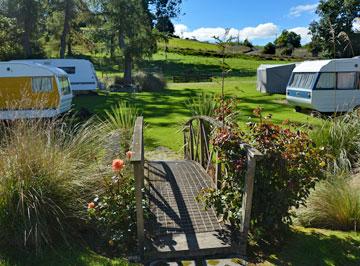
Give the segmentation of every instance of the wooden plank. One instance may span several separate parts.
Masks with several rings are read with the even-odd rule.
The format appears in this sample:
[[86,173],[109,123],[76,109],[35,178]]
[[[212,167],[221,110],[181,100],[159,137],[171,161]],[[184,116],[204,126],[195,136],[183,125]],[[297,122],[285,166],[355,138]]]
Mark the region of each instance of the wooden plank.
[[254,186],[254,182],[256,166],[256,162],[258,158],[263,155],[258,151],[248,146],[247,150],[248,154],[247,163],[247,170],[245,178],[245,182],[244,193],[242,203],[242,235],[245,244],[241,246],[242,251],[244,254],[246,253],[247,239],[250,225],[251,217],[252,202]]
[[131,162],[134,168],[135,183],[136,205],[137,227],[138,251],[140,256],[143,257],[144,251],[144,243],[145,239],[144,232],[144,215],[142,203],[143,199],[144,177],[144,154],[143,131],[143,117],[137,117],[134,127],[133,139],[132,146],[132,150],[133,154],[131,158]]

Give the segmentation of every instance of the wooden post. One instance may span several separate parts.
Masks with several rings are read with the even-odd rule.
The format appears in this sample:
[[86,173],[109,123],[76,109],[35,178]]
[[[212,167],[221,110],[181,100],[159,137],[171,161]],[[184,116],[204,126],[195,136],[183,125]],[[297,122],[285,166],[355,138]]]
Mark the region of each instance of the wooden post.
[[132,149],[133,155],[131,159],[134,169],[135,182],[136,204],[137,228],[138,250],[140,257],[143,257],[144,253],[145,236],[144,231],[144,214],[142,202],[143,200],[144,176],[144,154],[143,131],[143,117],[138,117],[135,123],[133,136]]
[[[218,188],[218,181],[221,176],[221,163],[219,163],[219,153],[220,152],[216,151],[215,156],[216,156],[215,161],[215,178],[214,183],[216,191]],[[211,158],[210,159],[211,161]]]
[[190,125],[190,129],[189,127],[190,133],[189,141],[190,143],[190,160],[194,160],[194,141],[193,126],[191,121]]
[[206,138],[205,135],[204,124],[203,120],[200,120],[199,124],[200,136],[200,163],[205,169],[206,167],[206,157],[205,138]]
[[245,178],[245,182],[244,193],[242,203],[242,236],[244,239],[244,243],[243,243],[241,252],[245,255],[247,246],[247,239],[250,225],[251,217],[252,202],[254,186],[254,182],[256,166],[256,162],[258,158],[263,154],[254,149],[249,148],[248,151],[247,166],[247,170]]

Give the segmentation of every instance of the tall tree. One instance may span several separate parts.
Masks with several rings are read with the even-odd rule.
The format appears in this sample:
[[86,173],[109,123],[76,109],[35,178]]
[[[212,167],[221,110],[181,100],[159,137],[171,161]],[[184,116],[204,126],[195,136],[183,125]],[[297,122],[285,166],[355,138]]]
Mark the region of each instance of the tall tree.
[[295,33],[295,32],[284,30],[281,34],[275,41],[275,45],[279,48],[285,48],[290,47],[297,48],[301,47],[301,36]]
[[[359,0],[321,0],[316,12],[320,18],[319,21],[315,21],[310,24],[310,31],[313,37],[314,46],[320,46],[327,56],[335,57],[352,56],[352,52],[347,48],[350,48],[347,42],[344,38],[338,38],[345,35],[339,33],[344,32],[348,36],[351,42],[357,43],[357,39],[359,38],[359,34],[354,33],[353,24],[356,18],[360,16],[360,5]],[[356,54],[360,54],[360,46],[358,49],[354,49]]]
[[33,48],[39,46],[39,36],[40,22],[42,19],[43,11],[42,9],[44,2],[39,0],[4,0],[2,4],[2,9],[1,11],[3,15],[9,18],[14,18],[16,21],[17,28],[21,30],[22,34],[22,44],[24,52],[25,57],[29,58],[33,56]]
[[75,14],[75,4],[74,0],[65,0],[63,1],[64,19],[63,28],[60,40],[60,58],[64,58],[67,44],[67,40],[69,35],[71,22]]
[[158,18],[163,17],[174,17],[179,11],[180,0],[98,0],[93,0],[97,5],[91,9],[100,14],[105,18],[104,23],[109,32],[108,36],[111,36],[112,43],[116,40],[124,58],[124,80],[126,84],[131,84],[132,80],[132,69],[134,61],[145,56],[150,56],[156,52],[156,34],[153,33],[153,26]]

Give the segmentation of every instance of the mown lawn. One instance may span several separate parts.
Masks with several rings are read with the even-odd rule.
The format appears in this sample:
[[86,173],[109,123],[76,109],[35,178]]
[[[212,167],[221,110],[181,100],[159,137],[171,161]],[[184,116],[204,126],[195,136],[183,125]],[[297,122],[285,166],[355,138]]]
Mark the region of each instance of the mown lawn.
[[[147,61],[142,64],[142,68],[160,70],[166,79],[170,81],[172,76],[189,72],[202,73],[210,73],[215,77],[213,82],[203,83],[168,83],[168,89],[161,92],[144,92],[135,94],[125,93],[112,93],[108,95],[100,93],[99,96],[90,95],[78,96],[74,101],[75,107],[79,109],[84,107],[101,116],[105,110],[123,100],[132,102],[138,106],[144,116],[148,126],[145,133],[146,143],[146,149],[152,149],[159,146],[164,146],[179,152],[183,142],[181,132],[181,125],[192,115],[185,105],[189,99],[203,92],[220,94],[220,77],[221,71],[219,58],[195,56],[170,53],[166,62],[164,58],[164,54],[160,52],[155,55],[152,60]],[[240,119],[243,125],[248,122],[253,110],[258,107],[263,107],[264,115],[272,113],[274,122],[279,123],[287,119],[301,126],[304,123],[317,124],[318,120],[307,115],[294,112],[293,108],[286,104],[284,95],[270,95],[262,94],[256,91],[256,69],[261,64],[287,63],[282,61],[272,61],[238,58],[228,58],[227,63],[233,68],[226,79],[225,94],[241,101],[238,106],[241,115]],[[107,74],[115,75],[113,71]]]
[[137,264],[132,264],[125,260],[116,258],[112,259],[102,256],[91,251],[86,249],[82,250],[69,250],[69,248],[65,248],[60,250],[44,252],[44,254],[36,257],[35,254],[0,254],[0,266],[49,266],[47,265],[56,266],[134,266]]
[[[256,262],[256,258],[251,265],[267,266],[274,265],[290,265],[294,266],[313,265],[319,265],[336,266],[340,265],[349,266],[356,266],[360,265],[360,233],[351,232],[353,233],[318,229],[307,229],[300,227],[294,227],[289,236],[288,239],[280,249],[274,250],[267,254],[263,254],[265,262]],[[257,259],[258,259],[262,256],[258,254]]]

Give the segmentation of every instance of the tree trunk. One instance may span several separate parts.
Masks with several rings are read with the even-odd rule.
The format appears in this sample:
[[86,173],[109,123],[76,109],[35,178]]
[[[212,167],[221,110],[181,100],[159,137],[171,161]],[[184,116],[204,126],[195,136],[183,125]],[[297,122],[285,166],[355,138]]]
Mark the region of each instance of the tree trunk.
[[113,59],[114,59],[115,55],[115,34],[111,34],[110,41],[110,58]]
[[124,81],[125,85],[130,85],[132,82],[132,57],[131,52],[128,51],[124,36],[120,31],[119,33],[119,46],[122,51],[123,51],[124,57]]
[[26,25],[25,26],[25,30],[23,36],[23,46],[26,58],[30,58],[32,55],[32,51],[30,37],[30,31]]
[[72,56],[73,55],[72,48],[72,38],[70,30],[71,32],[71,28],[69,31],[69,35],[68,33],[69,36],[67,46],[67,54],[68,56]]
[[132,57],[130,53],[126,52],[125,54],[124,71],[124,81],[126,85],[130,85],[132,82]]
[[61,36],[60,45],[60,58],[64,58],[65,56],[66,47],[66,43],[69,31],[70,31],[71,10],[72,0],[65,0],[65,4],[64,17],[63,31]]

